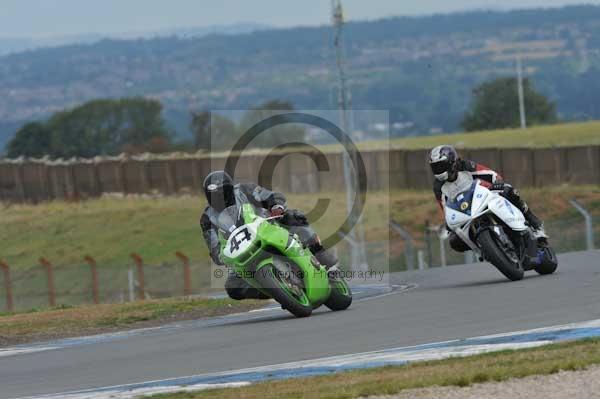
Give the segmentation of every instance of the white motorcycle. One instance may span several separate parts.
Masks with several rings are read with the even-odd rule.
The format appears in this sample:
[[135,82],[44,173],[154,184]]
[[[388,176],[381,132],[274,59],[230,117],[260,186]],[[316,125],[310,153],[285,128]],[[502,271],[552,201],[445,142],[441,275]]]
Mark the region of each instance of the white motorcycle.
[[551,274],[557,269],[558,263],[555,253],[545,240],[541,241],[532,238],[531,229],[526,223],[523,213],[498,193],[485,187],[480,180],[474,179],[472,175],[466,172],[460,172],[455,182],[445,184],[442,189],[445,200],[444,205],[446,223],[450,230],[463,240],[478,256],[480,260],[486,260],[493,264],[504,276],[513,281],[522,280],[525,271],[534,270],[540,274]]

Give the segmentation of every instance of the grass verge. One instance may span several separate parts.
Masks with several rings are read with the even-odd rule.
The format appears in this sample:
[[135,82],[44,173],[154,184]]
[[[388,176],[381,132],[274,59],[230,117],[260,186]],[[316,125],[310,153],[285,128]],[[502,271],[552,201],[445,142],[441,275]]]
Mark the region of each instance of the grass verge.
[[[53,266],[57,304],[79,305],[91,302],[91,279],[89,266],[83,260],[86,255],[94,256],[98,264],[99,293],[100,301],[109,303],[122,302],[128,291],[128,269],[134,265],[129,253],[138,252],[145,261],[145,291],[152,299],[183,295],[183,267],[174,252],[181,251],[191,258],[191,277],[192,292],[206,295],[211,284],[216,288],[223,279],[213,281],[206,251],[197,221],[204,205],[198,197],[183,196],[179,197],[146,197],[104,198],[75,203],[57,202],[36,205],[15,205],[0,209],[0,240],[2,247],[0,259],[9,263],[16,309],[40,308],[48,304],[46,272],[38,263],[38,258],[43,256],[51,261]],[[391,233],[388,224],[390,217],[412,233],[417,248],[424,248],[424,233],[426,219],[433,224],[441,223],[441,214],[431,191],[396,190],[389,193],[369,192],[363,213],[366,239],[371,244],[367,249],[370,262],[383,271],[388,264],[392,272],[405,268],[404,243],[396,233]],[[544,221],[556,250],[560,252],[584,249],[583,219],[569,203],[569,199],[575,197],[597,218],[600,213],[600,186],[562,186],[550,188],[523,190],[524,198]],[[345,196],[328,192],[318,194],[289,195],[290,207],[308,211],[314,207],[318,198],[330,198],[332,202],[324,216],[313,222],[313,227],[323,238],[332,235],[346,215]],[[348,264],[348,246],[343,242],[337,245],[343,264]],[[0,311],[6,308],[3,278],[0,272]],[[463,262],[462,255],[449,252],[446,257],[450,265]],[[433,245],[432,264],[439,264],[439,245]],[[595,223],[596,229],[600,238],[600,223]]]
[[432,148],[442,143],[454,145],[459,148],[544,148],[572,146],[600,145],[600,122],[596,121],[589,122],[560,124],[545,126],[537,126],[524,129],[509,129],[464,133],[459,133],[391,139],[390,141],[370,141],[357,144],[361,150],[374,150],[388,147],[402,149],[421,149]]
[[[36,205],[15,205],[0,209],[0,241],[2,245],[1,257],[14,269],[39,268],[38,257],[45,256],[56,266],[77,265],[85,268],[84,255],[92,255],[102,267],[131,265],[130,252],[140,253],[147,265],[156,265],[165,262],[178,263],[174,253],[181,250],[194,261],[207,259],[207,252],[201,236],[198,220],[204,205],[199,197],[163,197],[159,198],[104,198],[75,203],[58,202]],[[368,193],[364,216],[367,239],[376,241],[389,238],[387,214],[388,209],[393,219],[417,236],[422,235],[426,218],[437,224],[441,219],[441,214],[430,190],[394,190],[389,195],[377,192]],[[595,214],[600,213],[600,188],[596,186],[574,187],[563,186],[551,188],[522,190],[525,198],[542,218],[551,219],[578,215],[567,200],[576,197]],[[314,207],[319,196],[332,199],[332,204],[324,217],[314,223],[314,227],[322,236],[326,236],[336,229],[345,216],[345,196],[334,193],[321,193],[318,197],[312,194],[288,196],[290,207],[308,211]]]
[[491,381],[502,381],[512,378],[521,378],[533,375],[544,375],[556,373],[562,370],[580,370],[592,365],[600,364],[600,339],[593,339],[550,345],[533,349],[498,352],[463,358],[454,358],[438,361],[418,362],[403,366],[394,366],[341,373],[333,375],[259,383],[245,387],[159,395],[153,396],[154,399],[201,399],[205,398],[220,399],[321,398],[344,399],[394,394],[406,389],[439,386],[463,386]]
[[12,345],[20,343],[84,335],[157,325],[179,320],[185,320],[224,315],[258,308],[264,306],[267,302],[255,300],[236,301],[228,299],[183,298],[173,298],[174,299],[155,300],[122,304],[109,304],[75,307],[64,307],[40,311],[35,310],[13,314],[0,314],[0,346]]

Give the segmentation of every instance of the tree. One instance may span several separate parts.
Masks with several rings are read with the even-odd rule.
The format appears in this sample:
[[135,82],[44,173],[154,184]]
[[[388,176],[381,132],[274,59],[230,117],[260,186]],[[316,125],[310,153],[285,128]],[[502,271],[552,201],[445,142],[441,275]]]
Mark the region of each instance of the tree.
[[7,147],[7,157],[14,158],[21,156],[36,157],[41,157],[46,154],[47,150],[50,146],[51,137],[49,131],[44,124],[37,122],[32,122],[26,124],[17,131],[14,137],[9,143]]
[[[485,82],[473,90],[474,99],[470,111],[466,113],[461,123],[462,127],[467,131],[512,128],[520,126],[520,116],[517,83],[517,78],[501,78]],[[523,83],[525,106],[528,125],[533,125],[553,123],[558,120],[555,105],[544,96],[535,90],[529,80],[525,79]]]
[[164,152],[169,142],[169,135],[161,115],[162,105],[157,101],[138,97],[115,100],[107,99],[91,101],[73,109],[56,113],[46,122],[25,125],[9,144],[9,156],[28,155],[48,155],[52,157],[92,157],[98,155],[114,155],[124,151],[135,153],[151,150]]
[[201,112],[192,112],[191,130],[192,130],[194,136],[194,140],[196,149],[210,150],[210,133],[211,113],[208,111],[203,111]]
[[220,150],[229,149],[236,137],[236,126],[234,122],[223,116],[207,111],[203,111],[196,113],[192,113],[192,121],[191,126],[195,139],[195,144],[197,149],[212,150]]
[[[288,145],[292,143],[304,143],[306,134],[305,127],[301,125],[289,123],[275,126],[269,128],[263,132],[252,141],[251,146],[256,147],[270,148],[281,145]],[[246,112],[240,123],[240,128],[242,132],[246,132],[257,123],[265,120],[273,116],[294,110],[293,105],[286,101],[272,100],[266,102],[259,106]]]

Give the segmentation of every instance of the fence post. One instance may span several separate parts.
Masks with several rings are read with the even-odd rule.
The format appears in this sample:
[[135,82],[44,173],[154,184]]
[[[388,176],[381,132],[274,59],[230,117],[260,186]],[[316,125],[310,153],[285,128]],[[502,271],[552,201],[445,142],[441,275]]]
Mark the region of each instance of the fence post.
[[12,285],[9,266],[4,262],[0,260],[0,266],[3,270],[4,278],[4,283],[6,295],[6,308],[8,312],[14,312],[14,306],[12,290]]
[[53,267],[51,263],[47,259],[42,257],[39,260],[40,265],[46,269],[47,277],[48,294],[48,298],[49,306],[52,307],[56,306],[55,297],[55,291],[53,275]]
[[414,264],[414,247],[412,235],[395,221],[391,221],[390,226],[404,239],[406,248],[405,255],[406,262],[407,266],[407,270],[414,270],[415,265]]
[[181,260],[183,264],[184,278],[184,296],[190,296],[192,292],[191,281],[191,273],[189,261],[188,257],[182,253],[178,251],[175,255]]
[[594,250],[594,235],[592,217],[590,213],[575,199],[572,199],[568,202],[585,218],[586,232],[586,244],[587,250]]
[[99,304],[99,296],[98,283],[97,266],[96,261],[90,256],[88,255],[84,257],[84,259],[89,265],[91,270],[92,288],[92,296],[94,304]]
[[138,300],[145,300],[145,288],[144,271],[144,267],[142,258],[136,253],[132,253],[130,256],[134,261],[136,265],[137,269],[138,289]]

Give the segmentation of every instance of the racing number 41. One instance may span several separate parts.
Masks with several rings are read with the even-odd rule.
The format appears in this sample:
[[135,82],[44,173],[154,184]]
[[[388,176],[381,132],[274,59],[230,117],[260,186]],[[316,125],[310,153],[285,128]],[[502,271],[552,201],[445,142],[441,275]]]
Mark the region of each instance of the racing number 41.
[[249,231],[246,227],[236,233],[230,240],[230,246],[229,250],[231,254],[239,250],[241,244],[246,241],[250,241],[251,240],[251,236]]

